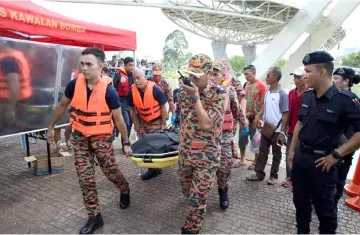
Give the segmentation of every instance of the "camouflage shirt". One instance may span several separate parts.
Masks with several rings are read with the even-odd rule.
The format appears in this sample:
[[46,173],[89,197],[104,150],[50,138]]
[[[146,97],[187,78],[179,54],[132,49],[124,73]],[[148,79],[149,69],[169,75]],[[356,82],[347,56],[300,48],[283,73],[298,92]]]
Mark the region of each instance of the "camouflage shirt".
[[225,107],[226,93],[219,92],[216,84],[209,83],[206,89],[200,93],[200,100],[203,107],[213,121],[214,123],[214,127],[208,130],[201,129],[199,125],[199,121],[194,104],[189,95],[185,91],[180,91],[179,96],[179,104],[176,109],[180,109],[180,140],[179,149],[183,154],[183,156],[189,160],[196,161],[200,161],[199,164],[202,165],[207,162],[214,163],[218,163],[220,156],[220,139],[222,131],[223,120],[225,112]]
[[238,101],[241,102],[242,99],[246,99],[246,94],[240,81],[233,78],[231,81],[231,87],[232,85],[235,89],[238,97]]
[[172,102],[173,101],[173,97],[171,88],[167,81],[166,81],[163,79],[162,79],[157,83],[156,84],[157,86],[161,88],[164,93],[166,97],[168,102]]
[[234,87],[230,87],[229,94],[229,101],[230,109],[232,113],[234,122],[234,124],[235,128],[238,122],[239,122],[242,128],[243,127],[246,125],[245,116],[240,107],[240,106],[236,91]]

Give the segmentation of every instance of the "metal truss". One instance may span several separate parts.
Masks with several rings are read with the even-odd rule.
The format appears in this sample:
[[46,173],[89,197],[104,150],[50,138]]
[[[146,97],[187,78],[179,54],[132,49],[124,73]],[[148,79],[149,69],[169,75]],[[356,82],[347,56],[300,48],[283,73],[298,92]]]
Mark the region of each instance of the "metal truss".
[[65,2],[103,4],[132,6],[153,7],[160,8],[167,18],[179,26],[188,31],[197,35],[213,40],[217,40],[239,45],[254,45],[267,43],[273,39],[299,10],[297,7],[284,4],[277,1],[229,0],[154,0],[47,0],[45,1]]

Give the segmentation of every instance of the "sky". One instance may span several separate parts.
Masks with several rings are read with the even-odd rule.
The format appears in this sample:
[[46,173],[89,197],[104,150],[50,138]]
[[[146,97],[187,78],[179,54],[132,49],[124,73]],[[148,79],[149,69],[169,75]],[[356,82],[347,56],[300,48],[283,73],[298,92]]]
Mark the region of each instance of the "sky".
[[[136,56],[139,58],[148,58],[154,60],[160,60],[162,57],[162,51],[167,35],[177,29],[182,30],[189,44],[189,49],[193,54],[200,53],[205,53],[212,57],[212,53],[211,40],[206,39],[191,33],[179,27],[173,23],[162,13],[160,9],[154,8],[135,7],[129,6],[116,6],[93,4],[63,3],[57,2],[50,2],[38,0],[33,1],[51,10],[66,16],[76,19],[113,27],[131,30],[136,32],[137,36],[137,47]],[[342,26],[346,29],[348,35],[340,44],[339,51],[337,47],[330,52],[335,56],[341,55],[345,48],[350,48],[358,46],[360,35],[360,27],[356,27],[360,19],[360,8],[358,7],[347,19]],[[242,55],[242,51],[241,46],[228,44],[227,49],[227,54],[229,57],[235,55]],[[304,37],[294,44],[284,56],[285,58],[293,52],[306,37]],[[306,1],[302,0],[286,0],[301,6]],[[260,45],[256,48],[258,56],[266,47],[266,45]],[[114,53],[108,53],[107,56],[110,57]]]

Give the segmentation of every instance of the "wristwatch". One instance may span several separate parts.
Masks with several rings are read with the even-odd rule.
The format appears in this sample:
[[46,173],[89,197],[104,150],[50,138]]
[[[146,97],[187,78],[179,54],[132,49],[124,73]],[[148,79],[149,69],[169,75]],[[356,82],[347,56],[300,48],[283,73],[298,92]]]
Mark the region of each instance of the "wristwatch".
[[127,142],[122,144],[125,146],[130,146],[131,145],[130,142]]
[[341,158],[341,157],[338,151],[334,150],[333,150],[331,154],[332,154],[333,157],[337,160]]
[[200,98],[198,95],[193,95],[195,96],[191,96],[190,98],[192,102],[194,102]]

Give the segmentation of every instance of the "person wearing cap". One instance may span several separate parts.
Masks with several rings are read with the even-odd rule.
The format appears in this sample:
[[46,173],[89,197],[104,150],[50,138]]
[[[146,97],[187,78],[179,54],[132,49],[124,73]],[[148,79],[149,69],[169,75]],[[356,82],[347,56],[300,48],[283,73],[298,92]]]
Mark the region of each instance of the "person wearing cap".
[[189,76],[191,87],[182,83],[180,87],[179,99],[180,119],[180,135],[178,171],[183,194],[189,199],[189,210],[186,217],[185,223],[182,229],[182,234],[198,234],[201,228],[206,210],[207,200],[210,191],[213,185],[215,177],[220,161],[220,153],[221,149],[220,142],[227,98],[226,89],[209,81],[212,69],[212,61],[207,55],[199,54],[192,57],[185,71]]
[[[307,54],[304,58],[303,61],[305,68],[308,88],[314,88],[305,92],[303,98],[300,109],[297,123],[294,130],[288,158],[290,166],[292,166],[293,200],[296,210],[297,233],[310,233],[310,225],[312,208],[311,204],[313,204],[319,220],[319,230],[320,234],[332,234],[336,233],[337,225],[337,212],[334,200],[334,196],[338,179],[338,162],[343,160],[343,157],[356,150],[360,147],[360,103],[358,97],[354,94],[348,91],[338,89],[333,83],[332,76],[334,68],[333,57],[328,53],[324,51],[318,51]],[[340,138],[344,131],[349,125],[353,126],[355,134],[347,141],[341,145]]]
[[293,76],[293,80],[296,87],[290,91],[288,95],[289,105],[288,131],[287,134],[286,157],[286,180],[280,185],[285,188],[289,188],[292,186],[291,175],[291,169],[288,163],[289,148],[291,143],[292,137],[297,121],[302,99],[305,91],[307,90],[306,81],[306,74],[303,66],[299,66],[301,67],[296,68],[294,72],[290,73],[290,76]]
[[[223,128],[221,139],[221,150],[220,165],[217,171],[217,180],[220,204],[221,209],[227,209],[229,206],[228,188],[229,188],[231,176],[231,169],[233,165],[233,152],[234,134],[233,130],[235,127],[234,123],[238,123],[240,119],[244,122],[245,118],[240,108],[235,88],[231,86],[230,80],[231,78],[226,71],[226,67],[219,61],[213,61],[213,73],[212,75],[214,83],[220,85],[224,87],[229,97],[226,105],[226,109],[224,117]],[[242,120],[240,117],[241,113],[243,115]],[[244,123],[241,123],[241,127],[245,125]]]
[[163,73],[161,64],[155,63],[152,69],[152,79],[156,84],[157,86],[161,88],[165,95],[167,99],[167,101],[169,105],[169,112],[171,112],[174,116],[175,112],[175,105],[173,101],[173,96],[171,88],[167,81],[162,78],[162,75]]
[[[221,59],[217,61],[221,63],[224,65],[224,72],[230,76],[231,77],[230,84],[233,88],[234,87],[236,92],[240,107],[240,131],[243,130],[241,134],[239,135],[247,136],[249,131],[248,126],[248,122],[245,115],[246,111],[246,106],[247,100],[245,92],[243,86],[242,86],[240,81],[235,79],[230,73],[230,65],[227,59]],[[233,142],[232,145],[233,153],[233,157],[234,161],[233,166],[234,168],[238,168],[246,165],[245,162],[245,155],[239,156],[239,149],[238,145]],[[234,131],[234,136],[236,135],[238,120],[234,120],[234,126],[233,133]]]
[[[360,76],[355,74],[357,73],[351,68],[341,67],[334,71],[333,76],[333,80],[336,87],[343,90],[351,91],[351,87],[355,84],[360,84]],[[335,209],[337,209],[338,202],[341,198],[343,194],[344,188],[348,173],[352,163],[353,156],[355,152],[352,152],[347,155],[343,157],[339,164],[338,173],[338,179],[335,196],[334,198],[335,202]],[[354,129],[350,124],[345,130],[343,134],[340,139],[340,143],[344,143],[354,135]]]

